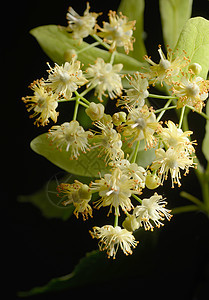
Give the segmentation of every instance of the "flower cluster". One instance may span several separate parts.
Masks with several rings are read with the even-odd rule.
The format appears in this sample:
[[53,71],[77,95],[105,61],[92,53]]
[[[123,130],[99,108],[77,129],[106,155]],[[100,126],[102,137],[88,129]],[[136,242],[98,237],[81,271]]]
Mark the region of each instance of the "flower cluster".
[[[190,137],[193,132],[182,127],[185,110],[190,109],[201,114],[204,106],[204,101],[208,98],[209,81],[200,77],[201,66],[195,62],[191,62],[185,51],[172,51],[168,46],[166,56],[159,45],[158,51],[160,58],[159,63],[155,63],[146,54],[145,58],[146,64],[136,72],[124,75],[122,63],[113,64],[119,48],[123,46],[126,56],[133,47],[133,33],[135,21],[129,21],[127,17],[112,11],[109,12],[109,22],[103,22],[103,28],[96,23],[100,13],[90,12],[89,2],[82,17],[70,7],[67,14],[68,25],[66,29],[70,37],[78,41],[79,46],[89,34],[97,41],[79,51],[86,52],[89,48],[97,46],[104,47],[108,52],[108,56],[94,58],[95,62],[85,67],[79,59],[75,49],[69,49],[72,57],[61,65],[55,64],[52,68],[49,64],[48,77],[35,81],[29,86],[34,95],[24,97],[28,111],[35,111],[31,116],[36,118],[35,124],[44,126],[48,124],[50,118],[55,124],[59,113],[56,110],[60,102],[75,102],[72,119],[59,125],[55,125],[49,128],[48,139],[53,151],[58,155],[57,149],[65,152],[71,160],[79,160],[88,151],[95,151],[98,161],[104,161],[106,168],[99,175],[95,173],[96,178],[89,178],[89,183],[85,184],[77,180],[73,183],[61,183],[58,187],[58,194],[66,197],[63,206],[73,205],[76,218],[81,214],[85,220],[93,216],[93,207],[99,210],[108,206],[108,215],[114,214],[114,224],[100,227],[96,226],[90,232],[91,236],[99,240],[99,249],[107,252],[108,257],[115,257],[119,248],[127,255],[132,253],[132,248],[136,247],[138,243],[135,239],[134,232],[142,227],[146,230],[152,230],[164,225],[164,221],[172,219],[171,210],[166,207],[167,203],[164,197],[155,192],[148,198],[145,193],[156,189],[170,177],[171,187],[180,186],[182,171],[186,176],[190,169],[196,167],[195,158],[195,149],[196,141],[191,141]],[[88,131],[79,123],[78,110],[80,106],[84,107],[87,118],[93,122],[91,127]],[[163,116],[170,109],[176,109],[179,114],[179,124],[175,124],[172,120],[161,121]],[[108,109],[102,103],[105,97],[115,101],[115,112],[111,115],[107,113]],[[159,95],[151,94],[150,90],[160,85],[161,91],[166,85],[167,95]],[[92,89],[98,100],[93,101],[87,97]]]

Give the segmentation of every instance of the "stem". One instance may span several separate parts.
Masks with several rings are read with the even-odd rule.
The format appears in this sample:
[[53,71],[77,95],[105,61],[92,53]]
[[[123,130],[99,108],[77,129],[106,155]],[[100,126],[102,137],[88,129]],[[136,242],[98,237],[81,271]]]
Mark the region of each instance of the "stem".
[[118,226],[118,214],[115,215],[114,223],[114,227]]
[[114,60],[116,52],[117,51],[113,51],[111,55],[110,62],[110,64],[114,65],[113,64]]
[[132,194],[132,197],[136,199],[140,204],[142,204],[142,200],[137,196],[134,194]]
[[165,109],[166,108],[162,108],[154,111],[154,113],[159,113],[163,111],[174,109],[178,106],[174,105],[172,106],[170,106]]
[[133,156],[131,160],[131,163],[134,163],[136,160],[138,152],[140,141],[137,141],[134,151],[134,152]]
[[58,102],[67,102],[76,100],[76,97],[73,97],[69,99],[62,99],[56,101]]
[[100,43],[98,44],[100,44],[105,48],[109,50],[110,48],[110,46],[106,43],[99,37],[95,34],[92,34],[94,35],[90,35],[98,42]]
[[73,120],[76,120],[78,112],[79,103],[79,101],[80,103],[79,98],[77,98],[75,104],[74,112],[73,116]]
[[185,106],[183,106],[181,110],[180,119],[179,120],[179,124],[178,128],[180,129],[182,125],[184,115],[185,111]]
[[192,202],[196,204],[199,208],[203,208],[204,206],[204,204],[196,197],[184,191],[183,190],[180,194],[180,196],[186,199],[187,199]]
[[172,210],[172,214],[177,214],[187,212],[196,211],[200,209],[195,205],[186,205],[188,206],[184,206],[173,208]]
[[93,89],[94,89],[95,86],[90,85],[90,86],[81,93],[80,96],[84,96],[85,95]]
[[186,105],[189,109],[199,114],[207,120],[209,120],[209,116],[206,114],[202,112],[200,112],[193,107],[189,105]]
[[79,100],[78,99],[79,104],[87,108],[90,106],[86,104]]
[[98,42],[95,42],[91,44],[86,47],[85,47],[75,53],[79,54],[87,50],[96,46],[100,44],[100,42],[96,41]]
[[75,98],[80,99],[82,99],[85,103],[89,105],[90,103],[87,99],[82,96],[82,94],[80,94],[76,91],[73,93],[75,93],[77,97]]
[[164,96],[160,95],[150,94],[149,95],[148,97],[152,98],[163,99],[176,99],[179,97],[173,96],[166,96],[162,95]]
[[169,106],[172,101],[172,99],[169,99],[163,108],[164,109],[160,109],[162,110],[160,114],[158,116],[156,120],[158,123],[162,117]]

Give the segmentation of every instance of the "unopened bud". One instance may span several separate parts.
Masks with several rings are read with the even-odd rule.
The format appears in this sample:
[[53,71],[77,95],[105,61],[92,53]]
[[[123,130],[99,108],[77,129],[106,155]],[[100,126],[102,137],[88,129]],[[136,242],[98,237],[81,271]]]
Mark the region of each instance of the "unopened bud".
[[105,109],[103,105],[103,104],[100,103],[96,104],[95,102],[91,102],[89,106],[85,111],[87,115],[91,118],[92,121],[100,120],[104,115],[104,109]]
[[77,54],[75,50],[73,49],[69,49],[65,51],[64,56],[64,60],[67,62],[71,62],[73,57],[76,61],[77,57]]
[[155,174],[152,174],[149,170],[145,180],[145,184],[148,189],[155,189],[160,185],[160,181],[159,177]]
[[116,113],[112,116],[112,120],[114,125],[117,126],[121,125],[121,123],[126,121],[126,113],[124,112],[118,112]]
[[127,230],[131,232],[135,231],[136,230],[140,227],[140,223],[139,223],[134,215],[128,215],[122,224],[123,227]]
[[196,63],[192,63],[189,67],[190,71],[191,69],[192,71],[195,75],[199,75],[202,70],[202,68],[200,64]]

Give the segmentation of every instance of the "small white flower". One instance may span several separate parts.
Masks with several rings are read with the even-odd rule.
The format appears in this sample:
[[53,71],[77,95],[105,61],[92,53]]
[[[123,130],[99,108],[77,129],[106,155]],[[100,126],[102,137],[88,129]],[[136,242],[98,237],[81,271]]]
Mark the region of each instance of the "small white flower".
[[181,147],[177,148],[174,148],[170,147],[166,152],[165,150],[160,148],[155,151],[156,155],[156,158],[152,164],[151,167],[152,170],[156,170],[161,182],[162,185],[165,179],[166,181],[170,172],[172,184],[172,188],[174,188],[174,184],[178,184],[178,186],[181,186],[180,179],[181,179],[181,175],[180,170],[185,170],[184,176],[185,175],[189,172],[189,168],[195,166],[194,162],[193,161],[193,157],[186,151],[182,151]]
[[146,198],[142,200],[142,204],[138,206],[136,206],[133,212],[133,215],[135,215],[136,219],[139,223],[144,225],[145,230],[149,230],[149,228],[152,232],[153,228],[152,222],[154,223],[156,227],[159,227],[164,225],[161,221],[165,220],[164,216],[167,220],[171,220],[172,215],[170,214],[171,210],[166,209],[165,206],[167,203],[162,197],[163,196],[156,194],[158,193],[154,193],[154,195],[149,198],[146,199]]
[[127,79],[132,87],[133,88],[127,89],[125,89],[126,95],[127,96],[121,97],[124,99],[119,99],[117,104],[118,106],[123,105],[127,105],[134,108],[135,107],[140,107],[144,106],[145,102],[145,100],[149,95],[148,88],[149,86],[148,81],[146,78],[142,78],[140,74],[138,72],[134,74],[134,77],[130,76],[131,75],[126,76]]
[[75,10],[71,7],[68,8],[68,12],[66,16],[66,17],[68,21],[68,25],[67,30],[71,31],[72,33],[73,38],[78,39],[79,39],[79,42],[82,42],[83,38],[87,37],[89,34],[93,34],[95,33],[95,29],[94,28],[96,24],[96,20],[99,14],[98,14],[94,12],[89,13],[89,11],[90,7],[88,2],[87,1],[87,6],[83,16],[81,16],[75,12]]
[[130,211],[133,207],[130,198],[132,193],[139,193],[135,189],[135,183],[133,179],[129,179],[128,175],[123,174],[119,168],[115,168],[110,174],[105,174],[103,178],[97,180],[91,183],[91,188],[99,193],[101,197],[96,203],[95,207],[99,208],[101,207],[110,206],[109,214],[112,212],[112,207],[116,208],[115,209],[115,215],[120,215],[119,210],[120,206],[124,212]]
[[204,106],[204,102],[208,97],[209,84],[209,80],[205,80],[199,76],[195,76],[191,75],[189,79],[188,76],[183,76],[179,82],[174,82],[174,85],[172,89],[175,95],[179,97],[178,101],[177,102],[177,107],[180,108],[184,106],[184,105],[188,105],[192,106],[200,112],[202,111],[202,107]]
[[134,26],[136,21],[128,21],[128,18],[120,13],[120,16],[117,15],[115,11],[110,10],[109,13],[109,24],[108,22],[104,22],[103,24],[103,28],[102,28],[98,26],[98,28],[102,31],[97,34],[102,37],[103,37],[105,41],[111,45],[110,49],[111,51],[115,51],[117,47],[124,47],[125,52],[128,54],[129,50],[133,50],[133,43],[135,40],[133,36],[132,37],[134,28],[135,30]]
[[63,96],[65,98],[69,99],[72,97],[72,93],[76,91],[79,87],[87,83],[88,82],[83,75],[82,71],[80,68],[80,61],[76,61],[75,59],[72,59],[70,63],[65,61],[64,65],[59,66],[59,65],[55,63],[55,67],[53,69],[49,64],[47,65],[51,68],[48,70],[49,75],[47,80],[45,82],[46,85],[53,91],[58,94]]
[[94,65],[90,65],[90,67],[86,69],[87,73],[86,76],[89,80],[87,87],[91,86],[95,87],[95,92],[98,96],[98,100],[102,101],[102,95],[108,96],[104,92],[107,91],[110,98],[112,99],[116,97],[117,96],[121,95],[122,91],[122,87],[121,78],[119,74],[118,73],[122,70],[123,66],[124,65],[120,64],[113,65],[109,63],[105,63],[103,59],[98,57]]
[[88,219],[88,215],[92,216],[92,209],[90,205],[88,204],[91,199],[92,195],[90,188],[85,184],[82,183],[77,180],[73,183],[74,184],[62,183],[57,187],[59,194],[64,194],[69,198],[61,203],[66,206],[67,205],[73,204],[75,207],[74,213],[78,219],[79,213],[83,214],[82,215],[84,220]]
[[57,146],[58,150],[59,148],[61,151],[64,146],[66,151],[71,151],[71,155],[70,158],[73,159],[73,158],[78,159],[79,153],[79,151],[86,152],[86,150],[89,150],[88,137],[92,136],[92,133],[89,131],[85,131],[82,126],[80,126],[78,121],[72,120],[70,123],[66,122],[64,123],[60,126],[53,126],[49,131],[49,136],[51,140],[51,142],[55,142]]
[[34,110],[34,113],[29,117],[31,118],[35,117],[39,115],[39,117],[35,120],[34,124],[45,126],[49,123],[49,118],[51,118],[56,124],[57,120],[57,117],[59,113],[55,111],[59,103],[57,101],[59,97],[57,94],[52,93],[52,91],[48,90],[42,80],[35,80],[29,87],[33,90],[34,94],[33,96],[27,96],[22,98],[23,101],[28,104],[26,106],[28,111]]
[[134,141],[140,141],[144,139],[145,141],[145,145],[149,148],[153,147],[156,143],[156,139],[154,135],[155,132],[161,128],[160,124],[156,121],[156,117],[153,111],[148,108],[146,104],[141,108],[137,108],[129,109],[129,112],[126,123],[125,122],[122,126],[122,131],[124,136],[129,138],[131,139],[131,143],[132,145]]
[[137,246],[138,242],[139,241],[135,241],[135,237],[132,234],[132,233],[125,229],[123,229],[119,226],[114,227],[110,225],[105,225],[101,227],[93,227],[93,231],[89,231],[93,239],[94,238],[100,239],[99,243],[99,247],[100,251],[102,251],[106,250],[107,252],[108,258],[113,257],[113,259],[115,259],[119,246],[124,253],[126,255],[132,254],[132,250],[131,247],[135,248]]

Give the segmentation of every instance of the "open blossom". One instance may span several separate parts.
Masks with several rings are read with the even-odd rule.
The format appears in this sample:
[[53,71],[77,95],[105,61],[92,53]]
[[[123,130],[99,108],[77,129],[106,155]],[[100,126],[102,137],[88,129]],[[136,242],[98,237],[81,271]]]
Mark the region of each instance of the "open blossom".
[[124,65],[120,64],[113,65],[110,63],[105,63],[103,59],[98,57],[94,65],[90,65],[90,66],[86,71],[86,77],[88,78],[89,82],[87,85],[87,87],[91,86],[95,87],[95,94],[97,94],[100,101],[102,101],[102,95],[108,96],[105,93],[106,90],[108,94],[111,99],[115,98],[117,96],[121,95],[122,91],[122,87],[121,78],[119,74],[118,73],[122,70],[123,66]]
[[142,108],[138,108],[130,109],[128,115],[127,120],[122,127],[122,131],[124,136],[131,139],[131,141],[132,145],[134,141],[140,141],[144,139],[147,147],[150,148],[156,145],[156,139],[154,135],[156,131],[160,130],[161,126],[156,120],[156,117],[153,111],[146,106],[148,105],[144,105]]
[[136,221],[140,223],[140,225],[144,226],[145,230],[150,230],[152,231],[154,227],[153,228],[152,222],[154,223],[156,227],[159,227],[165,225],[161,222],[165,219],[170,220],[172,216],[170,213],[172,211],[167,209],[166,210],[165,206],[167,203],[163,198],[162,196],[157,194],[158,193],[154,193],[154,195],[149,198],[146,199],[146,198],[142,200],[142,204],[138,206],[136,206],[132,214],[136,217]]
[[109,159],[113,161],[124,158],[124,153],[122,149],[121,150],[122,146],[121,136],[116,130],[112,128],[114,124],[108,122],[105,124],[100,121],[98,121],[94,123],[95,126],[101,130],[102,131],[94,136],[97,137],[96,142],[95,142],[93,147],[97,147],[101,148],[100,155],[100,156],[105,155],[105,159],[108,163]]
[[111,166],[118,167],[123,173],[129,177],[129,179],[133,179],[135,183],[135,186],[138,190],[141,189],[145,188],[145,181],[147,172],[146,171],[143,167],[140,166],[136,163],[131,163],[126,159],[121,159],[123,160],[118,160],[112,163],[110,163]]
[[189,136],[194,132],[190,131],[187,131],[183,132],[182,129],[178,128],[173,122],[169,120],[170,121],[166,122],[167,128],[162,128],[162,129],[159,135],[163,142],[168,147],[173,147],[173,148],[177,147],[182,146],[182,150],[188,151],[189,153],[194,152],[195,152],[195,150],[192,144],[194,144],[194,142],[192,142],[189,140]]
[[87,37],[89,34],[93,34],[95,33],[95,29],[94,28],[96,24],[96,20],[99,14],[98,14],[94,12],[89,12],[90,7],[88,2],[87,1],[87,6],[83,16],[81,16],[75,12],[75,10],[71,7],[68,8],[68,12],[66,16],[66,17],[68,21],[68,25],[67,30],[68,30],[73,33],[72,34],[73,38],[78,39],[81,43],[83,39],[83,38]]
[[140,74],[137,72],[136,72],[133,77],[129,75],[126,77],[129,83],[129,84],[133,87],[129,89],[125,89],[126,95],[126,96],[121,97],[124,99],[120,99],[119,98],[117,106],[123,105],[127,105],[131,107],[140,107],[144,106],[145,102],[145,100],[148,96],[149,94],[148,90],[147,90],[149,86],[148,82],[146,78],[142,78]]
[[158,51],[160,56],[160,60],[159,64],[157,64],[151,60],[151,58],[146,55],[144,58],[151,66],[150,66],[149,70],[142,74],[142,76],[147,78],[151,84],[155,85],[155,84],[159,82],[163,85],[163,81],[167,83],[168,85],[172,84],[172,79],[179,74],[180,71],[189,64],[190,60],[183,54],[179,55],[176,53],[174,54],[172,50],[169,48],[167,50],[167,58],[164,54],[162,50],[160,44],[159,47]]
[[187,151],[183,150],[182,150],[181,146],[177,148],[175,148],[171,147],[166,150],[160,148],[155,151],[156,155],[156,158],[152,164],[151,167],[152,170],[156,170],[161,182],[161,185],[168,177],[169,172],[171,176],[172,186],[172,188],[174,188],[174,184],[178,184],[178,186],[181,186],[180,180],[181,178],[181,174],[180,170],[185,170],[184,176],[185,175],[189,172],[189,168],[195,166],[193,159],[193,158]]
[[53,68],[48,64],[50,69],[48,71],[49,75],[47,80],[45,82],[46,85],[53,91],[59,95],[61,95],[65,98],[69,99],[72,97],[72,93],[76,91],[79,87],[87,83],[88,82],[84,76],[82,71],[80,68],[80,61],[76,61],[74,57],[73,57],[71,61],[72,62],[65,62],[64,65],[59,66],[59,65],[55,63],[55,67]]
[[108,206],[110,206],[109,214],[112,212],[112,207],[116,208],[115,209],[115,215],[120,215],[119,210],[120,206],[124,212],[130,211],[133,207],[130,198],[132,193],[138,193],[139,191],[135,189],[135,183],[133,179],[129,179],[129,177],[122,172],[119,168],[114,168],[110,174],[105,174],[103,178],[97,180],[91,183],[91,188],[99,193],[101,198],[94,204],[98,208]]
[[113,257],[113,259],[115,259],[119,246],[124,253],[126,255],[132,254],[132,250],[131,247],[135,248],[137,246],[138,242],[139,241],[135,241],[135,237],[132,234],[132,233],[125,229],[123,229],[119,226],[114,227],[110,225],[105,225],[101,227],[93,227],[93,231],[89,231],[93,239],[94,238],[100,239],[99,243],[99,247],[100,251],[102,251],[106,250],[107,252],[108,258]]
[[69,149],[71,153],[70,158],[73,159],[73,158],[78,159],[79,153],[79,151],[86,152],[86,150],[89,150],[88,137],[92,136],[92,133],[89,131],[85,131],[82,126],[80,126],[78,121],[74,120],[70,121],[72,122],[67,122],[63,123],[61,126],[52,126],[52,127],[49,131],[49,137],[51,140],[51,142],[55,142],[58,149],[62,150],[63,146],[67,152]]
[[174,94],[178,97],[177,106],[177,108],[180,108],[186,105],[189,105],[194,107],[197,111],[201,112],[204,105],[204,99],[205,101],[208,97],[209,85],[209,80],[205,80],[199,76],[195,76],[191,75],[189,79],[188,76],[183,76],[180,81],[172,83],[174,84],[174,85],[172,89]]
[[33,96],[27,96],[22,98],[23,101],[28,104],[26,106],[28,111],[30,111],[33,109],[34,113],[30,116],[31,118],[36,117],[38,117],[37,118],[34,123],[35,124],[44,126],[48,124],[49,122],[49,118],[51,118],[56,124],[57,120],[58,112],[56,112],[56,109],[58,105],[58,95],[57,95],[51,92],[53,91],[48,90],[44,84],[43,80],[35,80],[30,86],[31,90],[33,90],[34,94]]
[[111,45],[110,49],[111,51],[115,51],[117,47],[124,47],[126,53],[128,54],[129,50],[133,50],[133,45],[134,39],[133,34],[134,26],[136,21],[128,21],[127,17],[122,15],[122,13],[118,16],[115,11],[110,10],[109,13],[109,23],[107,22],[103,22],[103,28],[102,28],[98,26],[98,28],[102,31],[97,34],[101,37],[104,38],[104,41]]
[[88,204],[91,199],[92,195],[91,191],[88,185],[82,183],[77,180],[73,183],[74,184],[62,183],[57,187],[59,194],[63,194],[67,196],[67,200],[63,201],[62,204],[66,206],[67,205],[73,204],[75,207],[74,213],[78,219],[79,212],[80,213],[81,213],[83,217],[84,220],[88,219],[88,215],[92,216],[92,209],[90,205]]

